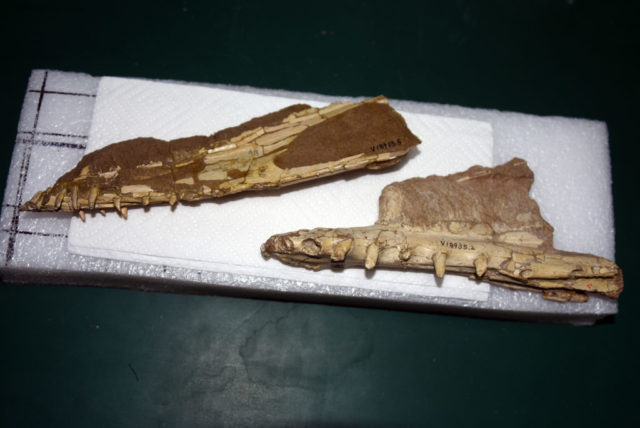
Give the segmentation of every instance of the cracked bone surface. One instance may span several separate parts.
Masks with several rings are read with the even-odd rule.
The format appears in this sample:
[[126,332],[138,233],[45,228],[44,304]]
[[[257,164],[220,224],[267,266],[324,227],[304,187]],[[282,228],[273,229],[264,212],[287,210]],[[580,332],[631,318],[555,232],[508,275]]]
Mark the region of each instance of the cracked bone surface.
[[553,248],[553,228],[542,218],[537,203],[528,196],[534,177],[524,160],[516,158],[505,164],[494,168],[475,166],[466,171],[442,177],[415,178],[391,184],[384,188],[380,197],[379,218],[375,225],[355,228],[320,228],[273,235],[262,246],[263,256],[276,258],[287,264],[317,270],[330,267],[401,268],[434,271],[439,278],[446,273],[466,274],[471,278],[517,289],[542,291],[544,298],[560,301],[585,302],[591,292],[618,299],[623,287],[622,270],[614,263],[598,256],[561,251]]
[[401,115],[391,108],[383,95],[357,103],[333,103],[321,109],[299,104],[251,120],[238,126],[222,130],[210,136],[198,136],[166,141],[150,138],[139,138],[112,144],[84,156],[76,167],[59,178],[53,186],[34,195],[21,209],[32,211],[75,211],[84,219],[84,211],[116,208],[125,218],[127,207],[199,201],[245,191],[280,187],[356,169],[382,169],[398,163],[420,140],[410,131]]

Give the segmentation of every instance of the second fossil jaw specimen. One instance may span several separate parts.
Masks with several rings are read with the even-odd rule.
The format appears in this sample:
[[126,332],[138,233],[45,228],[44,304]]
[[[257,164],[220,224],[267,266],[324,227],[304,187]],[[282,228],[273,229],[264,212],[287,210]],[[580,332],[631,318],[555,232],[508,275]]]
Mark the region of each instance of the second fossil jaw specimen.
[[209,136],[198,136],[169,141],[147,138],[140,138],[113,144],[85,155],[76,167],[59,178],[53,186],[34,195],[21,209],[32,211],[75,211],[84,219],[85,211],[116,209],[126,218],[128,207],[199,201],[244,191],[280,187],[356,169],[380,169],[396,164],[420,141],[408,128],[402,116],[390,107],[386,98],[380,96],[358,103],[334,103],[321,109],[299,104],[256,118],[236,127],[226,129]]
[[473,278],[512,288],[541,291],[545,298],[560,301],[586,301],[592,292],[617,299],[623,288],[622,270],[614,263],[598,256],[560,251],[553,248],[553,228],[541,217],[537,203],[528,196],[534,175],[524,161],[517,158],[497,168],[473,167],[467,171],[443,177],[414,178],[387,186],[381,193],[379,220],[375,225],[351,228],[301,230],[272,236],[261,246],[265,257],[274,257],[285,263],[315,270],[336,266],[345,267],[362,266],[369,270],[376,267],[434,270],[438,278],[449,272],[468,275]]

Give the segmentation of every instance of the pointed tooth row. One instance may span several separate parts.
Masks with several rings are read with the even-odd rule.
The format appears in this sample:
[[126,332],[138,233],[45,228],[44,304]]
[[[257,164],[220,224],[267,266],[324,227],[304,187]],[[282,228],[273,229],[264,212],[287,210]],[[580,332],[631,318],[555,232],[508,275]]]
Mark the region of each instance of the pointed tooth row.
[[[31,210],[38,210],[55,211],[60,210],[77,212],[80,216],[86,218],[86,212],[89,210],[100,210],[101,213],[111,205],[126,218],[126,211],[123,206],[123,199],[121,195],[106,194],[101,196],[100,188],[96,185],[92,186],[86,194],[78,184],[71,184],[66,186],[61,186],[58,191],[37,192],[25,206]],[[177,192],[172,192],[167,195],[169,204],[174,206],[179,202],[180,198]],[[146,194],[136,201],[145,207],[152,203],[151,194]],[[129,205],[135,201],[127,199]],[[80,211],[83,212],[81,216]]]
[[[432,259],[434,265],[435,273],[438,278],[443,278],[445,273],[446,269],[447,254],[443,252],[437,252],[433,254]],[[480,254],[474,261],[474,266],[477,278],[480,278],[486,273],[488,265],[488,257],[484,254]]]

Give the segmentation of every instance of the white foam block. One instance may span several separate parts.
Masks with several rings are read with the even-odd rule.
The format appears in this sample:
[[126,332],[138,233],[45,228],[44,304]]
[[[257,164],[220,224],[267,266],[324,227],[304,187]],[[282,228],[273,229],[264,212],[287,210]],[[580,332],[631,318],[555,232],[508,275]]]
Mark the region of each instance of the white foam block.
[[[542,299],[539,293],[507,290],[501,287],[490,287],[488,300],[472,300],[415,294],[411,286],[394,291],[332,285],[313,274],[309,281],[268,276],[195,269],[74,254],[67,251],[67,238],[70,222],[69,214],[20,212],[17,208],[37,191],[49,186],[81,158],[90,130],[95,131],[92,113],[100,79],[86,74],[35,69],[32,73],[24,101],[0,218],[0,274],[5,282],[112,286],[175,291],[221,292],[242,295],[302,298],[314,301],[334,301],[389,307],[408,304],[413,308],[523,319],[566,321],[574,323],[590,323],[604,316],[617,313],[617,301],[594,295],[584,304],[565,304]],[[515,156],[525,158],[536,174],[532,195],[538,201],[543,215],[555,228],[555,246],[562,249],[596,254],[612,259],[614,247],[613,215],[607,129],[605,123],[580,119],[535,116],[524,114],[409,101],[391,100],[393,107],[404,112],[487,122],[493,129],[493,164],[502,163]],[[359,100],[354,98],[221,85],[210,85],[218,89],[256,95],[325,104],[335,101]],[[233,203],[246,198],[248,202],[264,199],[278,201],[290,191],[268,195],[231,198]],[[206,216],[200,223],[202,228],[214,226],[218,219]],[[410,167],[416,158],[412,158],[398,170]],[[168,239],[177,241],[180,235],[175,231]],[[243,121],[245,117],[236,117],[233,124]],[[97,216],[87,222],[102,221]],[[423,176],[438,171],[418,173]],[[336,227],[342,218],[334,219]],[[158,207],[148,217],[156,215]],[[305,272],[297,268],[296,275]]]
[[[446,174],[466,169],[475,164],[492,165],[492,132],[489,123],[414,113],[403,113],[409,127],[423,142],[402,166],[385,171],[323,181],[274,192],[261,192],[193,206],[179,206],[174,210],[167,206],[153,207],[150,211],[130,210],[126,221],[116,214],[89,217],[86,221],[72,220],[68,242],[70,251],[77,254],[238,274],[246,274],[291,280],[317,282],[328,285],[482,301],[487,299],[489,287],[452,274],[437,285],[433,274],[380,270],[372,274],[360,269],[313,272],[285,265],[275,260],[266,260],[260,255],[259,247],[270,235],[304,228],[361,226],[373,224],[377,219],[379,194],[384,186],[394,181],[432,174]],[[99,86],[87,153],[115,142],[142,136],[149,136],[166,140],[194,135],[209,135],[221,129],[287,106],[300,100],[211,88],[127,79],[103,78]],[[322,102],[312,102],[312,106],[323,106]]]

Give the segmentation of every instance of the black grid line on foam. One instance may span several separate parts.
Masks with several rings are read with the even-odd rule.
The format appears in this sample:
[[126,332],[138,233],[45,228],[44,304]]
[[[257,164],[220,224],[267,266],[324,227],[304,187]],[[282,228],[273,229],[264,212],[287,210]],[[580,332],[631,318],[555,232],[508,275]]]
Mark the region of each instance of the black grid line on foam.
[[26,146],[22,153],[18,183],[18,187],[15,198],[15,205],[13,208],[9,232],[9,236],[5,258],[5,266],[9,263],[13,257],[15,249],[16,238],[19,230],[20,212],[19,208],[22,202],[22,194],[27,178],[31,155],[32,150],[32,146]]
[[[25,231],[19,230],[15,233],[21,235],[28,235],[37,236],[48,237],[67,238],[68,236],[67,234],[51,233],[45,232],[41,232]],[[0,229],[0,231],[5,232],[11,232],[11,229],[7,228],[2,228],[4,229]]]
[[86,144],[82,143],[73,143],[67,142],[53,141],[42,139],[26,138],[22,139],[18,138],[17,142],[24,145],[30,146],[39,145],[37,146],[49,147],[47,146],[75,149],[86,149]]
[[[95,98],[97,94],[84,93],[76,92],[54,91],[44,91],[36,89],[29,89],[28,92],[33,93],[51,94],[60,95],[78,96],[91,97]],[[48,72],[45,72],[45,76],[46,74]]]
[[18,131],[18,134],[36,135],[40,136],[61,137],[72,138],[85,139],[89,139],[88,135],[83,135],[67,133],[42,132],[38,131],[34,132],[35,131],[26,131],[20,130],[22,131]]
[[[4,262],[6,267],[14,257],[17,238],[21,235],[26,235],[53,238],[67,238],[67,234],[31,231],[20,230],[20,208],[23,203],[23,193],[28,178],[33,146],[54,147],[85,150],[88,136],[69,133],[55,133],[38,131],[38,124],[45,96],[75,96],[95,98],[97,94],[78,92],[48,90],[46,86],[49,72],[45,71],[39,89],[28,89],[27,93],[38,93],[38,101],[32,129],[18,131],[16,141],[23,149],[19,164],[18,183],[14,203],[4,203],[3,207],[12,209],[10,227],[2,229],[0,231],[9,234],[7,249]],[[76,142],[54,141],[55,137],[66,139],[76,139],[82,141]]]
[[[12,215],[11,219],[7,249],[5,257],[5,266],[12,260],[15,250],[16,238],[18,234],[20,218],[20,212],[19,208],[22,203],[22,196],[28,173],[32,149],[32,145],[27,145],[23,150],[20,165],[20,169],[18,179],[18,186],[15,198],[15,206],[12,211]],[[33,133],[36,131],[45,91],[48,72],[45,71],[40,90],[33,126]],[[32,133],[32,139],[36,136]]]

